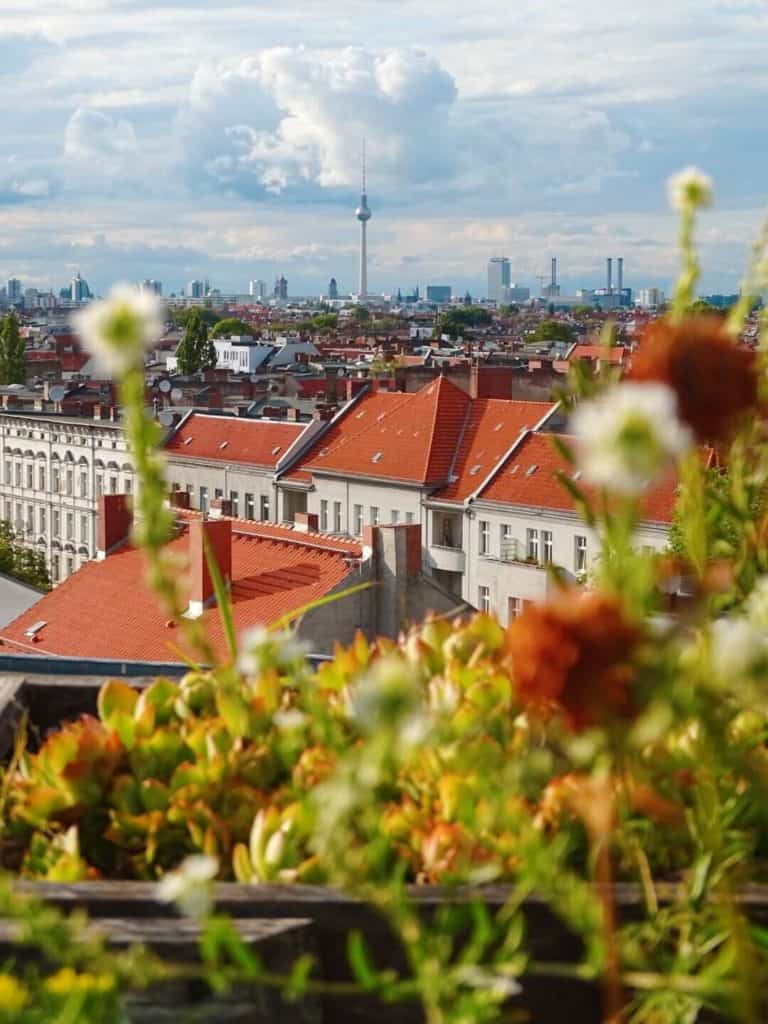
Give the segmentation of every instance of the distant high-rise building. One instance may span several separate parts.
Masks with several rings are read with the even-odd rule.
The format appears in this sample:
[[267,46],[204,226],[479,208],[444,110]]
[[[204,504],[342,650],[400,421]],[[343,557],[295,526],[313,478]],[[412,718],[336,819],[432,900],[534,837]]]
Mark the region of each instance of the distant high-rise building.
[[360,223],[360,243],[359,266],[358,298],[366,299],[368,289],[367,280],[367,223],[372,215],[367,203],[366,178],[365,144],[363,141],[362,162],[362,174],[360,203],[355,212],[355,217]]
[[560,296],[560,287],[557,281],[557,257],[551,257],[551,266],[550,281],[548,285],[543,285],[541,289],[541,296],[547,298],[554,298]]
[[22,290],[21,281],[14,277],[12,277],[7,280],[6,287],[6,299],[9,304],[16,304],[21,302],[22,298]]
[[501,302],[501,289],[510,285],[511,277],[510,262],[507,257],[493,257],[489,260],[487,269],[488,275],[488,291],[487,296],[490,301]]
[[427,301],[440,304],[450,302],[452,297],[452,288],[448,285],[427,285],[426,294]]
[[525,302],[530,299],[530,288],[513,283],[509,286],[501,289],[501,303],[506,304]]
[[140,283],[139,287],[140,291],[157,295],[162,295],[162,282],[152,279],[146,279]]
[[637,295],[636,304],[642,308],[657,308],[663,305],[666,300],[664,292],[660,289],[656,287],[643,288],[638,290]]
[[251,280],[249,284],[249,294],[259,301],[263,301],[266,294],[266,284],[261,280]]
[[72,279],[70,286],[70,299],[74,302],[81,302],[91,298],[91,293],[87,282],[83,279],[78,271]]
[[288,296],[288,286],[287,279],[282,275],[276,279],[273,292],[274,297],[280,300],[286,300]]
[[329,299],[334,300],[338,300],[338,287],[336,279],[333,276],[330,280],[328,288],[328,295]]
[[205,296],[206,292],[206,283],[196,279],[187,283],[185,287],[185,296],[192,298],[201,298]]

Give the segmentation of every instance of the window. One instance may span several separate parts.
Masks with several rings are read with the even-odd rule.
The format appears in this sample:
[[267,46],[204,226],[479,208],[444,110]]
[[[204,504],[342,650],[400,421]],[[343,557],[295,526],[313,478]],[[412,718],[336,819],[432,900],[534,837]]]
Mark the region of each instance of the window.
[[254,495],[251,493],[245,493],[244,497],[245,511],[245,518],[249,520],[255,520],[255,510]]
[[56,509],[52,514],[52,534],[54,538],[60,538],[60,514]]
[[21,485],[21,471],[22,469],[20,461],[15,464],[15,485],[19,488]]
[[60,577],[60,559],[58,555],[54,555],[51,561],[51,572],[52,580],[54,583],[59,581]]
[[118,493],[119,487],[119,482],[117,476],[110,476],[109,483],[110,489],[110,493],[114,494]]
[[490,612],[490,588],[487,586],[478,586],[478,607],[479,611],[487,613]]
[[80,522],[80,541],[83,545],[88,543],[88,516],[82,515]]
[[79,492],[81,497],[88,498],[88,476],[86,471],[80,471],[80,477]]
[[543,561],[546,564],[551,564],[553,561],[553,536],[552,531],[544,530],[542,533],[542,539]]
[[4,477],[7,485],[12,485],[12,463],[10,460],[6,460],[5,465],[5,472]]
[[479,552],[481,555],[485,555],[489,554],[490,548],[490,525],[489,521],[481,520],[479,522]]
[[363,531],[363,506],[359,504],[355,504],[353,507],[353,532],[355,536],[361,536]]
[[60,487],[60,472],[57,467],[53,467],[51,475],[51,489],[53,493],[59,493]]
[[44,465],[40,465],[38,471],[38,485],[40,491],[45,492],[46,488],[46,468]]
[[203,512],[207,512],[209,502],[208,493],[208,487],[202,485],[199,489],[199,510]]
[[400,515],[398,510],[392,510],[391,515],[391,523],[394,525],[398,524],[399,522]]
[[67,576],[71,576],[74,571],[74,560],[72,556],[68,556],[66,560],[66,568]]
[[530,561],[539,562],[539,534],[537,529],[528,528],[526,531],[526,558]]
[[379,523],[379,507],[375,506],[370,506],[370,517],[369,521],[371,526],[377,526]]
[[574,571],[578,574],[585,572],[587,567],[587,537],[582,535],[576,535],[575,542]]
[[17,531],[21,531],[23,527],[22,514],[22,504],[20,503],[16,503],[15,512],[15,522]]
[[270,513],[270,499],[269,495],[260,495],[260,519],[263,521],[270,521],[271,518]]
[[321,499],[320,506],[319,527],[321,532],[328,532],[328,501],[325,499]]
[[97,473],[95,478],[96,490],[96,496],[98,497],[103,494],[103,474]]
[[216,488],[214,492],[214,499],[219,499],[223,498],[223,490],[219,488]]
[[338,501],[334,501],[333,518],[333,529],[335,533],[340,533],[342,529],[342,504]]
[[132,494],[132,479],[130,476],[126,476],[125,481],[124,490],[126,494]]
[[523,609],[523,601],[518,597],[508,597],[508,620],[511,622],[520,615]]
[[72,470],[67,470],[65,478],[65,492],[67,496],[71,496],[73,494],[74,480],[74,475]]
[[44,534],[46,530],[46,510],[44,506],[39,509],[39,531]]
[[66,537],[69,541],[74,539],[74,514],[70,512],[66,514]]
[[26,532],[31,535],[34,531],[34,505],[27,505],[26,526]]
[[414,513],[412,512],[406,512],[405,519],[406,519],[406,523],[411,524],[414,522]]
[[26,486],[29,490],[33,488],[33,478],[34,468],[32,464],[26,465]]
[[231,516],[235,517],[239,516],[239,493],[235,491],[231,491],[230,494]]

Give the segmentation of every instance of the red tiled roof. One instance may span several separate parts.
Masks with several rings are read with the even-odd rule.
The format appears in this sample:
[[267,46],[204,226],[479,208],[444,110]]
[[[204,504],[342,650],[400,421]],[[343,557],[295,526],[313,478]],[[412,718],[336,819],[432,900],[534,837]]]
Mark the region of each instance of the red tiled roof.
[[[531,434],[516,449],[480,495],[480,500],[560,511],[574,511],[573,500],[556,475],[559,470],[573,477],[574,469],[553,445],[553,434]],[[647,492],[642,503],[643,521],[670,523],[676,499],[677,480],[674,473],[669,473],[664,480]],[[572,445],[574,439],[563,435],[562,439]],[[588,494],[590,489],[579,483],[579,487]]]
[[531,429],[556,407],[553,403],[497,399],[477,399],[472,402],[470,412],[463,432],[452,475],[455,479],[432,497],[439,500],[452,501],[463,501],[476,489],[495,467],[525,429]]
[[[304,532],[293,525],[281,525],[260,521],[231,518],[233,532],[265,539],[276,540],[318,549],[357,558],[362,556],[362,545],[360,541],[330,534],[311,531]],[[177,521],[183,522],[201,518],[201,513],[195,510],[176,509]]]
[[306,424],[281,422],[225,416],[213,416],[194,412],[180,426],[165,445],[165,451],[175,456],[249,464],[273,469],[306,428]]
[[610,347],[599,345],[577,344],[568,357],[571,360],[585,358],[604,361],[614,363],[619,363],[623,362],[626,354],[625,348],[621,346],[614,346]]
[[439,484],[447,480],[470,400],[469,395],[441,376],[414,393],[378,392],[366,395],[346,412],[298,463],[286,479],[299,481],[307,478],[307,473],[325,471],[425,484]]
[[[167,625],[167,616],[146,586],[144,557],[140,551],[127,544],[104,560],[89,562],[0,632],[4,644],[30,652],[63,656],[158,661],[179,661],[175,648],[184,645],[179,629]],[[278,529],[261,524],[249,524],[246,530],[240,522],[232,525],[232,595],[234,623],[238,633],[252,625],[270,623],[328,593],[351,573],[346,555],[328,545],[299,542],[300,536],[294,533],[289,543],[278,536]],[[209,607],[203,614],[206,633],[216,653],[225,656],[226,644],[217,607]],[[183,527],[179,536],[167,548],[181,558],[188,556],[188,527]],[[37,632],[37,643],[24,636],[26,630],[42,620],[47,624]]]

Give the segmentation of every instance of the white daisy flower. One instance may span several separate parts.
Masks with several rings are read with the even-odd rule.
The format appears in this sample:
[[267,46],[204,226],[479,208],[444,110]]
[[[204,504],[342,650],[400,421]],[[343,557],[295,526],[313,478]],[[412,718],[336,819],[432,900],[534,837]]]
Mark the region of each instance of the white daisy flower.
[[670,177],[667,184],[670,203],[673,208],[679,211],[690,209],[709,207],[713,200],[713,187],[711,178],[699,169],[691,166]]
[[288,670],[304,660],[309,652],[309,647],[290,630],[272,631],[263,626],[257,626],[246,631],[241,638],[238,668],[245,676],[257,676],[271,667],[283,671]]
[[638,494],[672,462],[690,448],[693,438],[690,430],[678,419],[676,395],[668,386],[661,384],[645,384],[624,382],[597,398],[578,407],[571,418],[570,426],[577,439],[577,452],[584,475],[592,483],[618,493]]
[[152,347],[162,335],[164,327],[163,304],[156,295],[139,291],[129,285],[119,285],[112,289],[108,299],[90,303],[73,316],[73,324],[86,350],[93,355],[102,367],[114,377],[120,377],[129,369],[143,365],[144,352]]
[[194,855],[186,858],[177,870],[164,876],[157,885],[156,894],[158,901],[166,903],[175,903],[184,915],[199,921],[209,913],[212,903],[212,883],[219,871],[219,864],[216,858],[204,855]]

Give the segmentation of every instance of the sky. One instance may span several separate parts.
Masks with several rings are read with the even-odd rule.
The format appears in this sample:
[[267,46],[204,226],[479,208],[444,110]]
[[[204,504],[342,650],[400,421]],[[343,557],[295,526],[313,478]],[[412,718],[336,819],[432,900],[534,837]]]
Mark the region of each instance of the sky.
[[160,279],[167,295],[192,278],[206,278],[224,291],[246,292],[249,280],[287,276],[290,294],[319,293],[334,275],[342,291],[355,289],[358,227],[353,215],[359,191],[361,139],[366,138],[368,161],[370,292],[442,284],[484,295],[487,258],[504,254],[511,260],[513,280],[534,287],[557,255],[564,291],[603,284],[606,256],[623,256],[626,285],[669,287],[677,271],[676,222],[665,195],[667,177],[687,165],[698,165],[715,179],[716,205],[702,217],[698,235],[705,267],[702,291],[735,291],[768,203],[768,133],[764,132],[768,60],[768,2],[747,0],[559,0],[555,3],[448,0],[305,0],[297,6],[276,0],[0,0],[0,86],[4,98],[0,147],[0,278],[19,276],[24,287],[60,288],[78,268],[94,290],[103,294],[114,281]]

